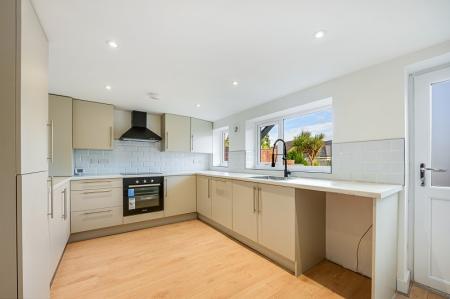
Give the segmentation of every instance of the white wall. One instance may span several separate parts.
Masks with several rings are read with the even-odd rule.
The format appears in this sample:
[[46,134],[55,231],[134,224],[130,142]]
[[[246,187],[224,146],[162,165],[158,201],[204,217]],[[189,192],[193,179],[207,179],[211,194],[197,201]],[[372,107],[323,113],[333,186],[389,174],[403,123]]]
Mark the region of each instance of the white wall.
[[[245,121],[275,112],[275,110],[284,110],[313,101],[332,97],[334,113],[334,143],[341,143],[374,140],[406,138],[406,147],[408,147],[406,118],[408,89],[407,84],[407,74],[412,65],[420,65],[430,59],[450,52],[450,40],[441,44],[406,55],[326,82],[291,94],[214,122],[214,127],[233,126],[238,125],[240,129],[237,134],[230,130],[230,159],[234,156],[239,157],[234,161],[229,162],[236,169],[245,169]],[[407,264],[408,253],[413,249],[407,247],[408,239],[408,203],[405,199],[407,191],[400,194],[399,211],[399,229],[398,284],[402,292],[407,290],[409,275]],[[335,177],[332,175],[296,173],[300,176],[323,177]],[[347,257],[342,250],[342,256],[338,257],[339,260],[352,260],[349,252]],[[327,207],[328,216],[337,219],[336,213]],[[408,167],[403,162],[406,175],[408,175]],[[368,177],[366,181],[375,181]],[[403,157],[408,161],[408,155]],[[385,171],[380,167],[379,172]],[[361,226],[359,222],[354,225]],[[351,232],[346,232],[349,237]]]

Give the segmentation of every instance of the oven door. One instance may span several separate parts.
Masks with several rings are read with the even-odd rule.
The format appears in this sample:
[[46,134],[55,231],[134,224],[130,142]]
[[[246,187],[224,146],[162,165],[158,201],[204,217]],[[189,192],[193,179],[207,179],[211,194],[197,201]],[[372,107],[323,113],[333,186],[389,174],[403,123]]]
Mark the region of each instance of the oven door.
[[144,184],[128,185],[124,191],[124,216],[146,213],[163,210],[163,188],[162,181],[158,183]]

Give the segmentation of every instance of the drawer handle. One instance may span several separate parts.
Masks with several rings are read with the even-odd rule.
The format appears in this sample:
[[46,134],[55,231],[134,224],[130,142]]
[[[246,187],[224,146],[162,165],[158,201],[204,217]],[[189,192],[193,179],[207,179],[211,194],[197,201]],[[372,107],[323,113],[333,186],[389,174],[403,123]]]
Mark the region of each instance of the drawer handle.
[[114,210],[106,210],[102,211],[98,211],[88,212],[83,213],[83,215],[89,215],[93,214],[106,213],[112,212]]
[[114,181],[108,180],[85,180],[80,182],[84,183],[82,184],[98,183],[110,183]]
[[95,191],[86,191],[82,193],[84,194],[88,194],[103,193],[108,193],[113,191],[111,190],[97,190]]

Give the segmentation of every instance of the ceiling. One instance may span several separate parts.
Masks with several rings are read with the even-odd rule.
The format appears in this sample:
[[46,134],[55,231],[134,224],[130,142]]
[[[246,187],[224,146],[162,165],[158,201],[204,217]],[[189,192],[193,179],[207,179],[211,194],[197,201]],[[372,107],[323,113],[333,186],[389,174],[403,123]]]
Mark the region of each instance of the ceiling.
[[[258,0],[190,0],[32,0],[50,41],[50,92],[88,100],[110,103],[122,108],[161,113],[166,112],[192,116],[214,121],[245,109],[358,69],[450,39],[450,0],[339,0],[280,0],[276,1]],[[325,38],[317,39],[313,35],[319,30],[326,30]],[[107,40],[115,40],[119,46],[115,49],[108,47]],[[158,93],[159,100],[155,100],[148,97],[149,92]],[[110,85],[112,90],[106,90],[105,85]],[[240,82],[236,87],[232,81]]]

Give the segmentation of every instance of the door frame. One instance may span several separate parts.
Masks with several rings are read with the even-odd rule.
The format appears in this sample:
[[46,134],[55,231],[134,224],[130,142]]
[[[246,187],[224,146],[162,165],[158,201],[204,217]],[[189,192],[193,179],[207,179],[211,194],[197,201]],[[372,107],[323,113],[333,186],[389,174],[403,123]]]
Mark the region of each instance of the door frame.
[[415,195],[415,184],[414,180],[415,176],[412,172],[415,168],[416,159],[415,154],[415,105],[414,78],[423,74],[433,72],[442,69],[450,67],[450,52],[407,66],[405,69],[405,137],[405,199],[407,199],[405,217],[406,230],[405,234],[406,242],[404,242],[403,250],[406,254],[403,269],[398,268],[399,272],[405,270],[403,281],[398,279],[397,284],[397,289],[405,293],[409,292],[410,281],[414,279],[414,249]]

